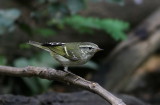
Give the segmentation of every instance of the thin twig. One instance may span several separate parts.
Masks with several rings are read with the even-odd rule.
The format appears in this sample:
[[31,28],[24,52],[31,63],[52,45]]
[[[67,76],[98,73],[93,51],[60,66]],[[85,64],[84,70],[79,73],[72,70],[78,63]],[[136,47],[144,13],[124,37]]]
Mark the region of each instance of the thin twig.
[[36,76],[42,78],[51,80],[55,80],[66,83],[68,84],[77,86],[88,90],[97,94],[106,100],[113,105],[126,105],[122,100],[116,97],[112,94],[103,88],[97,83],[89,81],[86,80],[76,75],[69,73],[63,72],[65,71],[56,70],[51,68],[41,67],[37,67],[29,66],[24,68],[20,68],[5,66],[0,66],[0,74],[13,76],[28,77]]

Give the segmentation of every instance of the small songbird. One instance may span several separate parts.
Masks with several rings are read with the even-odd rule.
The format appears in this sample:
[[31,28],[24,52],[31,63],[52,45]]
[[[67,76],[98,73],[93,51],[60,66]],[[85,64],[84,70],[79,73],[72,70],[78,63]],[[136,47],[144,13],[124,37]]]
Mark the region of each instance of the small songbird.
[[33,41],[29,41],[28,44],[41,48],[49,52],[50,52],[51,56],[55,58],[60,64],[64,66],[64,71],[68,71],[68,67],[71,66],[81,65],[86,63],[97,51],[100,51],[103,50],[99,48],[96,44],[89,42],[71,42],[67,43],[57,42],[53,42],[41,43]]

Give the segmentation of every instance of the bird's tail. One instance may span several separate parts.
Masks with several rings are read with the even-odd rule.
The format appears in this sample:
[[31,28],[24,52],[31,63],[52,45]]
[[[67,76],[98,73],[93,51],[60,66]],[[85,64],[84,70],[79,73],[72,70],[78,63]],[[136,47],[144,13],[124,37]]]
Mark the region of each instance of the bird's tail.
[[29,41],[28,44],[32,45],[39,48],[43,49],[47,51],[50,51],[49,48],[48,48],[44,46],[42,46],[42,43],[37,42],[33,41]]

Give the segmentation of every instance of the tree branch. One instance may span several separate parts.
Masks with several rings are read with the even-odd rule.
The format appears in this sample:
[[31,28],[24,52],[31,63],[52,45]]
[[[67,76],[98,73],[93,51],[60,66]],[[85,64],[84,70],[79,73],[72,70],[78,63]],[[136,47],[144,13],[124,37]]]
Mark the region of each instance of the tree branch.
[[122,100],[116,97],[112,94],[103,88],[97,83],[91,82],[84,79],[76,75],[62,71],[53,69],[52,68],[38,67],[29,66],[24,68],[20,68],[5,66],[0,66],[0,74],[3,74],[12,76],[29,77],[36,76],[42,78],[51,80],[55,80],[66,83],[68,84],[77,86],[85,89],[95,93],[97,94],[106,100],[113,105],[126,105]]

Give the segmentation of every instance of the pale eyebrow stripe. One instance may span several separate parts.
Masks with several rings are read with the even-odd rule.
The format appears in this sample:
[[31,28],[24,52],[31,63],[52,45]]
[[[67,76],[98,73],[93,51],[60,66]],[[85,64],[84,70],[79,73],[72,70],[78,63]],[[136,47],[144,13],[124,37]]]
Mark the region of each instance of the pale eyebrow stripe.
[[86,48],[91,47],[93,46],[87,45],[81,45],[78,47],[82,48]]
[[66,46],[64,46],[65,54],[66,52],[67,56],[69,56]]

